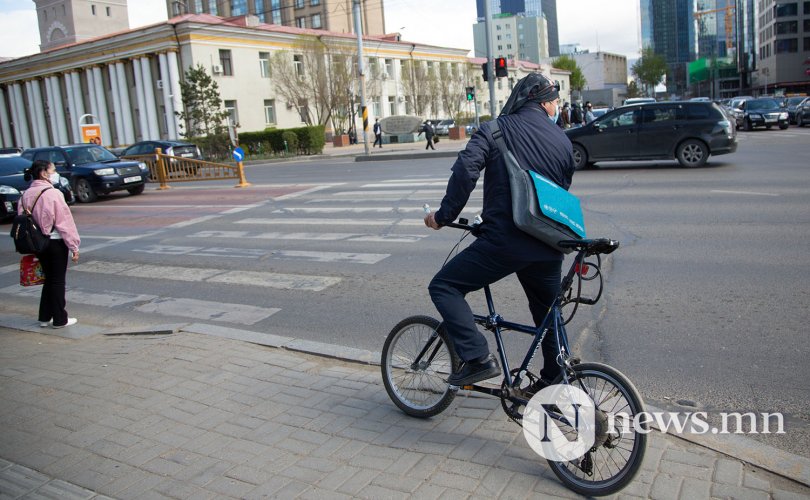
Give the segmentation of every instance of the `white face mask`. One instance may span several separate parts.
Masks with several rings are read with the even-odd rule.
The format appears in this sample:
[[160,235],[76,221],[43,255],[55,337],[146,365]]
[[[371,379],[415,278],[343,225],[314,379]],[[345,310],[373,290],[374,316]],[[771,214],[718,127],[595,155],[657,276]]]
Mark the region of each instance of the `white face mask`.
[[49,180],[52,184],[56,184],[59,182],[60,176],[58,173],[55,172],[49,175]]

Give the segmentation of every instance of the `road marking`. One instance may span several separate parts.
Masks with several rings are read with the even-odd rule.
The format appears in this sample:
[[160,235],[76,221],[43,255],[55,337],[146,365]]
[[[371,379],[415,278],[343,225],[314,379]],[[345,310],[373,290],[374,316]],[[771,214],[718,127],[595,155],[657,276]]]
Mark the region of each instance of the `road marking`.
[[393,184],[379,183],[374,183],[362,185],[361,188],[389,188],[393,186],[400,187],[417,187],[415,188],[430,186],[447,186],[448,180],[443,181],[429,182],[405,182]]
[[[351,213],[419,213],[424,210],[421,206],[406,206],[402,207],[289,207],[275,210],[271,213],[290,213],[294,214],[299,213],[305,214],[318,213],[325,213],[329,214],[346,212]],[[466,212],[479,212],[483,209],[480,207],[464,207]]]
[[235,258],[250,258],[257,259],[263,257],[278,259],[305,260],[309,261],[322,262],[357,263],[362,264],[374,264],[390,256],[390,254],[366,253],[284,250],[275,250],[228,248],[220,248],[216,247],[210,248],[181,246],[151,245],[146,247],[133,249],[134,252],[165,255],[180,255],[214,257]]
[[321,291],[340,282],[341,278],[325,276],[297,275],[255,271],[229,271],[221,269],[193,268],[174,266],[160,266],[147,264],[123,263],[104,261],[91,261],[71,268],[72,271],[95,273],[126,276],[148,279],[163,279],[175,281],[217,283],[257,286],[280,289],[288,289],[312,291]]
[[225,212],[219,214],[213,215],[202,216],[197,218],[179,222],[174,224],[169,225],[165,228],[170,229],[182,228],[193,225],[215,219],[221,217]]
[[187,236],[193,238],[218,238],[239,239],[244,238],[251,239],[284,240],[325,241],[345,241],[368,242],[399,243],[416,243],[428,235],[381,235],[346,233],[321,233],[307,232],[287,233],[275,232],[253,233],[245,231],[201,231]]
[[709,192],[724,194],[740,194],[745,195],[766,196],[770,196],[777,197],[781,195],[779,194],[770,193],[754,192],[743,191],[721,190],[712,190]]
[[333,193],[333,196],[355,196],[362,197],[364,201],[369,196],[396,195],[408,194],[411,195],[444,195],[446,191],[444,190],[424,190],[402,189],[400,190],[380,190],[358,191],[345,191]]
[[375,226],[379,225],[390,226],[424,226],[423,219],[340,219],[318,218],[250,218],[236,221],[237,224],[272,225],[320,225],[329,226],[340,225],[363,226]]
[[343,185],[345,183],[336,183],[332,184],[328,184],[315,186],[311,188],[293,193],[288,194],[273,198],[276,201],[280,201],[301,196],[305,195],[321,190],[326,189],[337,186]]
[[[266,308],[240,304],[206,301],[184,298],[161,297],[156,295],[136,294],[129,294],[112,291],[104,291],[104,293],[94,293],[76,289],[69,289],[65,295],[68,302],[111,308],[127,304],[138,303],[133,309],[141,312],[165,315],[252,325],[271,316],[281,310],[278,308]],[[0,289],[0,293],[9,294],[24,297],[38,297],[41,292],[39,288],[25,288],[18,285],[14,285]]]
[[231,258],[259,258],[267,254],[267,250],[259,249],[231,248],[213,247],[207,248],[201,247],[179,246],[161,245],[157,244],[139,248],[132,249],[132,251],[142,253],[165,255],[179,255],[202,256],[224,257]]

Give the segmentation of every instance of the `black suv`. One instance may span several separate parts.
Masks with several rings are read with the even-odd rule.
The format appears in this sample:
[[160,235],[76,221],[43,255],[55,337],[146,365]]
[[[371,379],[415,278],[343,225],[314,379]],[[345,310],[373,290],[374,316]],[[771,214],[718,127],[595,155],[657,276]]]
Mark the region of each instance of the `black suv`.
[[145,163],[134,161],[122,161],[105,148],[91,144],[76,144],[78,145],[57,146],[29,149],[23,152],[22,156],[30,161],[43,160],[54,163],[59,174],[69,179],[78,201],[85,203],[96,201],[98,195],[126,189],[132,195],[142,194],[149,171]]
[[143,141],[134,144],[123,150],[120,155],[121,157],[154,154],[157,148],[161,148],[162,153],[166,155],[193,159],[202,160],[200,149],[196,145],[184,142],[174,141]]
[[711,102],[675,102],[646,103],[624,106],[611,111],[582,127],[564,130],[572,143],[576,169],[592,166],[597,161],[675,159],[684,167],[698,167],[704,165],[710,155],[733,153],[737,150],[736,129],[717,105]]

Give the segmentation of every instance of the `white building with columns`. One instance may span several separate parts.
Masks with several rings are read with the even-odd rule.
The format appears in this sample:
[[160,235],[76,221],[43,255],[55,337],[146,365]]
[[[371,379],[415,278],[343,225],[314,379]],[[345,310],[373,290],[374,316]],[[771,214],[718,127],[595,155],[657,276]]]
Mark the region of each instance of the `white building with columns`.
[[[286,103],[275,87],[268,60],[272,55],[281,51],[293,62],[300,59],[302,51],[316,42],[348,52],[356,49],[356,37],[350,33],[336,33],[259,23],[255,17],[245,16],[224,19],[206,14],[182,15],[158,24],[111,34],[0,63],[0,140],[4,146],[30,147],[81,142],[80,117],[93,115],[84,122],[99,121],[105,146],[121,146],[144,140],[182,138],[183,123],[175,115],[182,110],[180,82],[188,68],[202,64],[216,81],[225,107],[243,131],[298,127],[304,124],[296,103]],[[366,68],[377,68],[377,81],[370,77],[367,98],[370,119],[413,113],[412,93],[407,90],[402,74],[416,65],[436,74],[469,74],[472,81],[460,83],[458,99],[466,103],[463,86],[474,85],[482,89],[479,60],[467,59],[467,49],[446,48],[402,41],[394,35],[364,37]],[[510,76],[519,77],[527,71],[547,70],[556,74],[547,76],[567,81],[567,75],[529,63],[519,63],[510,68]],[[439,102],[426,112],[424,118],[447,116]],[[417,91],[419,100],[431,92],[426,84]],[[500,96],[508,97],[508,83],[501,82]]]

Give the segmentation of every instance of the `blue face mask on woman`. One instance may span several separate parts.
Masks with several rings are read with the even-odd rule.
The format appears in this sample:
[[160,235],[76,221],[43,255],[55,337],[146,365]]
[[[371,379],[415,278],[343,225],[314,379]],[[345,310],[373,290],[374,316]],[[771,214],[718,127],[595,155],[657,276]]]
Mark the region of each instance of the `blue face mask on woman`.
[[556,105],[556,110],[554,115],[549,115],[549,119],[554,123],[555,123],[555,125],[559,118],[560,113],[560,109],[559,105]]

